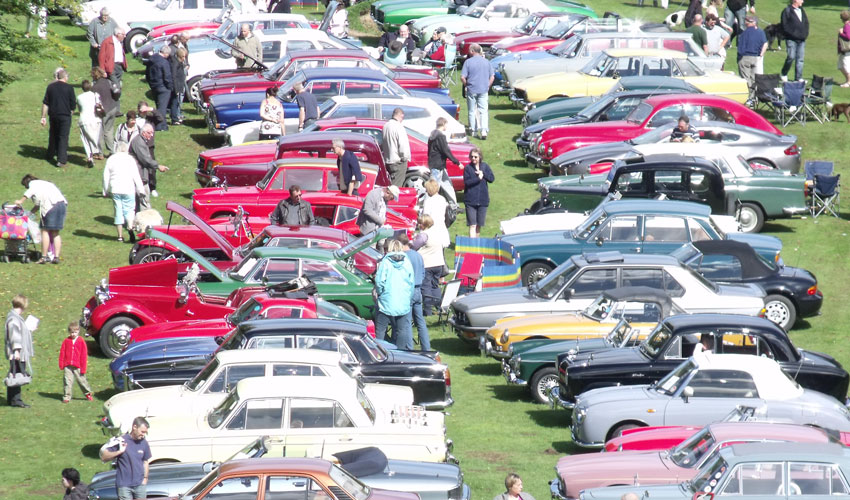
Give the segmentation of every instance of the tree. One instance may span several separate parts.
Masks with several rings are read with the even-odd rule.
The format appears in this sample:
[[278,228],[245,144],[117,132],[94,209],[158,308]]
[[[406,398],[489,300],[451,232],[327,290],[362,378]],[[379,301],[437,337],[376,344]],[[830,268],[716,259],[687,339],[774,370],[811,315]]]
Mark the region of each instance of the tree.
[[47,41],[36,38],[28,38],[24,36],[26,27],[26,18],[33,15],[31,8],[39,9],[43,7],[66,9],[74,13],[78,10],[80,0],[0,0],[0,91],[16,78],[9,71],[9,65],[16,63],[30,63],[38,59],[38,57],[47,54],[54,56],[67,55],[71,53],[69,48],[54,37],[49,36]]

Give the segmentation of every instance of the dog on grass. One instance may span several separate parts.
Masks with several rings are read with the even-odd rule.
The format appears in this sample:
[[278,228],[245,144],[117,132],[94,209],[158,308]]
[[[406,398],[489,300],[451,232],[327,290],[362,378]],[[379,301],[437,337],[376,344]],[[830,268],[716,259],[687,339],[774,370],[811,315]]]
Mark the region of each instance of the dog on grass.
[[839,104],[833,104],[831,108],[830,115],[832,120],[838,121],[841,115],[844,115],[848,122],[850,122],[850,103],[841,103]]
[[161,225],[163,224],[163,218],[157,210],[153,209],[149,209],[138,212],[135,216],[133,226],[133,230],[138,233],[146,231],[147,227]]
[[[771,24],[765,27],[764,30],[768,43],[768,50],[774,51],[775,50],[780,50],[782,42],[785,40],[783,31],[780,24]],[[777,48],[773,50],[772,46],[774,41],[778,42],[777,43]]]

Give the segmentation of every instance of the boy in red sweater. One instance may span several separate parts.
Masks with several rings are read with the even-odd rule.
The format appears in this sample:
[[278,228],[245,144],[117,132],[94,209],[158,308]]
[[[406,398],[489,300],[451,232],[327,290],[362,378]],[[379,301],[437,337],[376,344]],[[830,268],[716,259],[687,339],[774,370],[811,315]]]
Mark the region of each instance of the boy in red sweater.
[[85,375],[87,368],[87,348],[85,340],[79,336],[80,330],[80,325],[76,322],[71,322],[68,326],[69,335],[63,342],[61,346],[59,358],[59,366],[64,372],[64,392],[63,403],[69,403],[72,396],[72,386],[75,378],[84,392],[86,398],[89,402],[93,400],[91,389],[88,383]]

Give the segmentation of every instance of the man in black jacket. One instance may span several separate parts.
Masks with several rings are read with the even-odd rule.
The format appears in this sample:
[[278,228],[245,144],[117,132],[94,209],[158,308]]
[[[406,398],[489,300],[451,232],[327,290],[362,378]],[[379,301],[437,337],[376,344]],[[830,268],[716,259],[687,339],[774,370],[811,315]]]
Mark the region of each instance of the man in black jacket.
[[290,196],[287,199],[281,200],[274,210],[270,215],[270,223],[278,225],[307,225],[314,224],[315,220],[310,203],[301,198],[301,188],[297,185],[292,185],[289,189]]
[[787,81],[787,76],[793,63],[795,67],[795,80],[803,80],[803,73],[805,49],[805,42],[809,33],[809,24],[806,13],[802,7],[804,0],[791,0],[789,5],[784,9],[781,15],[780,24],[785,37],[786,49],[787,56],[781,71],[781,77],[783,81]]
[[61,68],[55,71],[55,81],[47,86],[43,100],[41,121],[41,126],[46,126],[49,118],[49,139],[46,159],[52,163],[57,158],[56,167],[65,167],[67,163],[67,154],[72,113],[76,107],[76,97],[72,86],[67,83],[68,77],[67,71]]
[[[164,118],[168,113],[168,106],[170,101],[173,88],[173,79],[169,57],[171,53],[171,49],[168,45],[164,45],[160,50],[158,54],[153,55],[150,59],[147,76],[148,83],[155,97],[156,109]],[[156,126],[156,131],[168,130],[168,125],[164,122]]]
[[454,156],[450,149],[445,135],[445,131],[447,120],[443,117],[439,117],[436,122],[436,128],[429,137],[427,146],[428,148],[428,165],[430,169],[432,177],[439,182],[443,190],[450,199],[449,201],[456,205],[457,203],[456,195],[449,177],[446,171],[446,161],[450,159],[455,165],[460,165],[460,161]]

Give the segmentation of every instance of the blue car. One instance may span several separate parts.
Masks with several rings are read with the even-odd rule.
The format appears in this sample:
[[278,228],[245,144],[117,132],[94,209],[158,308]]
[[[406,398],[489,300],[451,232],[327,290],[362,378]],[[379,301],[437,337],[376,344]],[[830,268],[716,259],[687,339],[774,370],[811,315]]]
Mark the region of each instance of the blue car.
[[[352,68],[326,67],[304,69],[300,71],[279,88],[277,97],[283,103],[285,123],[290,125],[297,121],[299,111],[295,98],[294,86],[299,82],[315,96],[320,105],[331,97],[341,95],[381,94],[385,95],[428,98],[436,102],[451,116],[457,116],[458,106],[451,97],[439,93],[423,91],[407,91],[385,75],[376,70],[364,68]],[[260,105],[265,96],[265,92],[243,92],[245,93],[218,94],[211,97],[206,119],[210,132],[214,135],[223,136],[228,126],[260,120]]]

